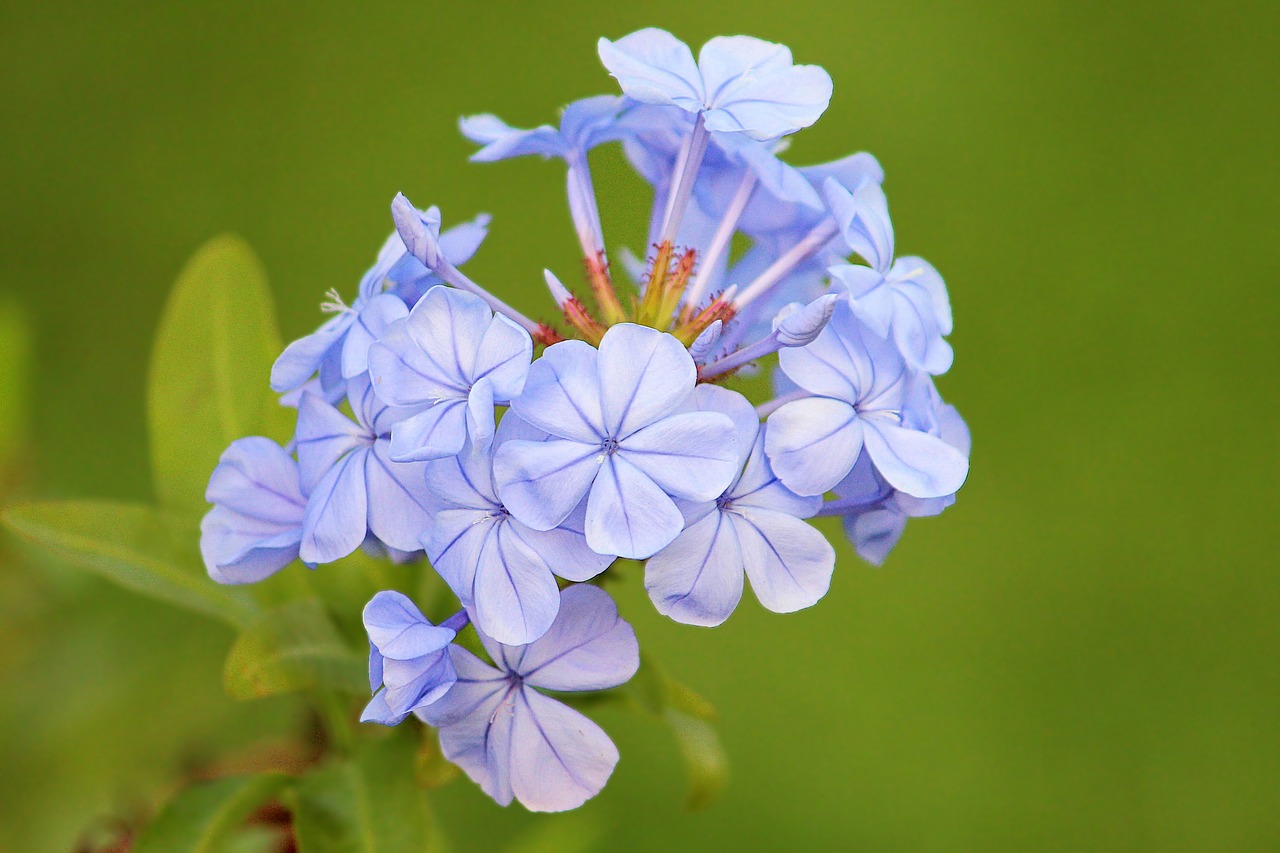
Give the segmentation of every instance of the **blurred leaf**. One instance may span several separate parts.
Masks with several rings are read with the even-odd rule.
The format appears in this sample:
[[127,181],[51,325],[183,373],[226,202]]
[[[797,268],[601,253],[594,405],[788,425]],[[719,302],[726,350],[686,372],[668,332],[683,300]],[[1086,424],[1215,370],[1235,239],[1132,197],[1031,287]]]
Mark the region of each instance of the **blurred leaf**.
[[0,301],[0,468],[7,467],[25,440],[28,417],[28,378],[31,344],[26,316],[17,303],[10,300]]
[[139,836],[131,853],[212,853],[219,848],[223,838],[242,824],[253,812],[283,789],[290,777],[276,774],[229,777],[194,784],[180,792]]
[[458,766],[445,758],[439,742],[438,730],[430,726],[422,726],[422,736],[415,763],[415,777],[419,785],[427,790],[434,790],[444,786],[458,778],[462,772]]
[[662,668],[650,657],[642,656],[641,668],[625,688],[626,693],[638,707],[660,720],[672,731],[686,768],[689,785],[685,806],[694,811],[705,809],[718,797],[728,781],[728,761],[715,726],[717,716],[714,708],[707,700],[688,688],[670,679]]
[[269,611],[237,638],[229,653],[224,670],[224,682],[227,692],[235,699],[248,700],[314,688],[327,688],[358,695],[367,694],[368,686],[365,661],[346,644],[334,626],[322,603],[313,598],[285,604]]
[[242,591],[212,583],[203,569],[194,548],[198,532],[152,507],[134,504],[86,501],[20,503],[3,511],[4,523],[22,538],[39,545],[130,590],[215,617],[241,629],[254,621],[258,609]]
[[541,821],[528,826],[513,840],[505,846],[506,853],[573,853],[601,849],[605,828],[594,813],[571,812],[558,815],[552,820]]
[[301,853],[423,853],[431,844],[431,820],[425,794],[415,783],[416,746],[415,734],[410,727],[404,726],[375,742],[363,753],[351,759],[334,762],[311,773],[302,780],[293,792],[290,802],[295,819],[295,830]]
[[262,268],[251,248],[236,236],[221,236],[201,247],[179,276],[162,316],[150,366],[148,406],[154,484],[161,504],[204,510],[205,487],[222,451],[237,438],[261,434],[278,440],[287,437],[289,413],[281,407],[269,387],[270,367],[282,348],[275,322],[273,303]]

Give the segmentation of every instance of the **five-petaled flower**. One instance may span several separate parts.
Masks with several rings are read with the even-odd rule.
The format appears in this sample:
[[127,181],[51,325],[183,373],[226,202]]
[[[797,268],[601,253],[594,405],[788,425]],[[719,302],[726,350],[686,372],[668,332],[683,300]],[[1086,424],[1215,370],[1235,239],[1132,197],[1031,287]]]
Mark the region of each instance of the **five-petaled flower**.
[[577,340],[550,346],[531,368],[523,392],[512,401],[512,413],[551,436],[547,441],[511,440],[499,447],[494,464],[499,493],[510,512],[529,527],[547,531],[560,525],[586,496],[585,541],[597,552],[643,560],[677,538],[685,523],[675,500],[700,501],[715,499],[734,477],[738,457],[733,424],[725,414],[687,410],[697,379],[695,365],[686,348],[670,335],[632,324],[620,324],[607,331],[598,350]]
[[516,799],[532,811],[556,812],[575,808],[600,791],[610,776],[620,756],[604,730],[582,714],[532,688],[562,692],[595,691],[615,687],[629,680],[639,667],[639,647],[632,627],[619,617],[612,599],[600,589],[586,584],[564,589],[556,621],[540,639],[525,646],[507,646],[479,632],[481,641],[497,668],[456,645],[450,649],[458,681],[443,698],[415,712],[425,721],[439,728],[442,751],[502,806]]

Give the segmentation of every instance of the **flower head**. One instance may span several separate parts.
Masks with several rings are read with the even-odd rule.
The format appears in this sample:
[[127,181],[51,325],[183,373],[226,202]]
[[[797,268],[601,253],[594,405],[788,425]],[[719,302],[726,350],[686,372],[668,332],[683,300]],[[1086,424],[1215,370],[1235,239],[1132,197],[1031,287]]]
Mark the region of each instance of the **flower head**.
[[446,757],[455,763],[502,806],[516,799],[531,811],[555,812],[576,808],[602,790],[618,760],[618,751],[605,732],[582,714],[532,688],[569,692],[609,689],[628,681],[639,667],[639,650],[633,629],[620,618],[610,596],[595,586],[577,585],[563,591],[556,621],[539,640],[524,646],[505,646],[480,632],[480,637],[496,668],[456,645],[450,649],[458,680],[443,698],[415,712],[425,721],[439,728],[441,747]]

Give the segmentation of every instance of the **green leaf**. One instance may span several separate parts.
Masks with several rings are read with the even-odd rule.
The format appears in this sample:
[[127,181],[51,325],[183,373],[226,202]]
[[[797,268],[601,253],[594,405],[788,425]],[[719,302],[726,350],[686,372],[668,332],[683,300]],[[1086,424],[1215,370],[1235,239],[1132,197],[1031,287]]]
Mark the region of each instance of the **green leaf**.
[[196,549],[198,532],[193,526],[152,507],[134,504],[86,501],[20,503],[3,511],[3,522],[19,536],[135,592],[222,619],[240,629],[254,622],[258,609],[243,591],[216,584],[208,578]]
[[180,792],[141,834],[132,849],[132,853],[213,853],[225,837],[240,826],[253,812],[283,789],[290,778],[276,773],[252,776],[227,777],[194,784]]
[[228,656],[224,671],[224,686],[233,698],[246,700],[316,688],[329,689],[359,695],[368,695],[366,661],[343,641],[322,603],[312,598],[285,604],[264,613],[260,619],[237,638]]
[[431,821],[425,793],[415,785],[416,741],[411,726],[402,726],[374,743],[361,755],[329,764],[307,775],[294,790],[290,802],[295,819],[295,830],[301,853],[423,853],[431,844]]
[[715,725],[717,717],[714,707],[697,693],[671,679],[653,659],[643,655],[640,669],[624,689],[636,706],[664,723],[673,734],[685,765],[689,785],[685,806],[694,811],[703,810],[716,800],[728,781],[728,760]]
[[282,348],[275,322],[273,305],[260,262],[246,243],[233,236],[221,236],[203,245],[182,271],[166,305],[152,355],[149,383],[148,408],[154,481],[158,497],[163,505],[203,510],[205,487],[222,451],[235,439],[261,434],[279,440],[288,435],[288,416],[269,389],[270,367]]

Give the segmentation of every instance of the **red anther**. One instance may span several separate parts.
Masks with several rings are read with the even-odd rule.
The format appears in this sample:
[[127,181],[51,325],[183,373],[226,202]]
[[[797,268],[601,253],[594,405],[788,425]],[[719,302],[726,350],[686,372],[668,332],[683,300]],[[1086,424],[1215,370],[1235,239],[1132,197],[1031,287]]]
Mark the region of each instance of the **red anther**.
[[536,344],[547,346],[566,340],[553,326],[545,323],[539,323],[536,331],[533,337]]

